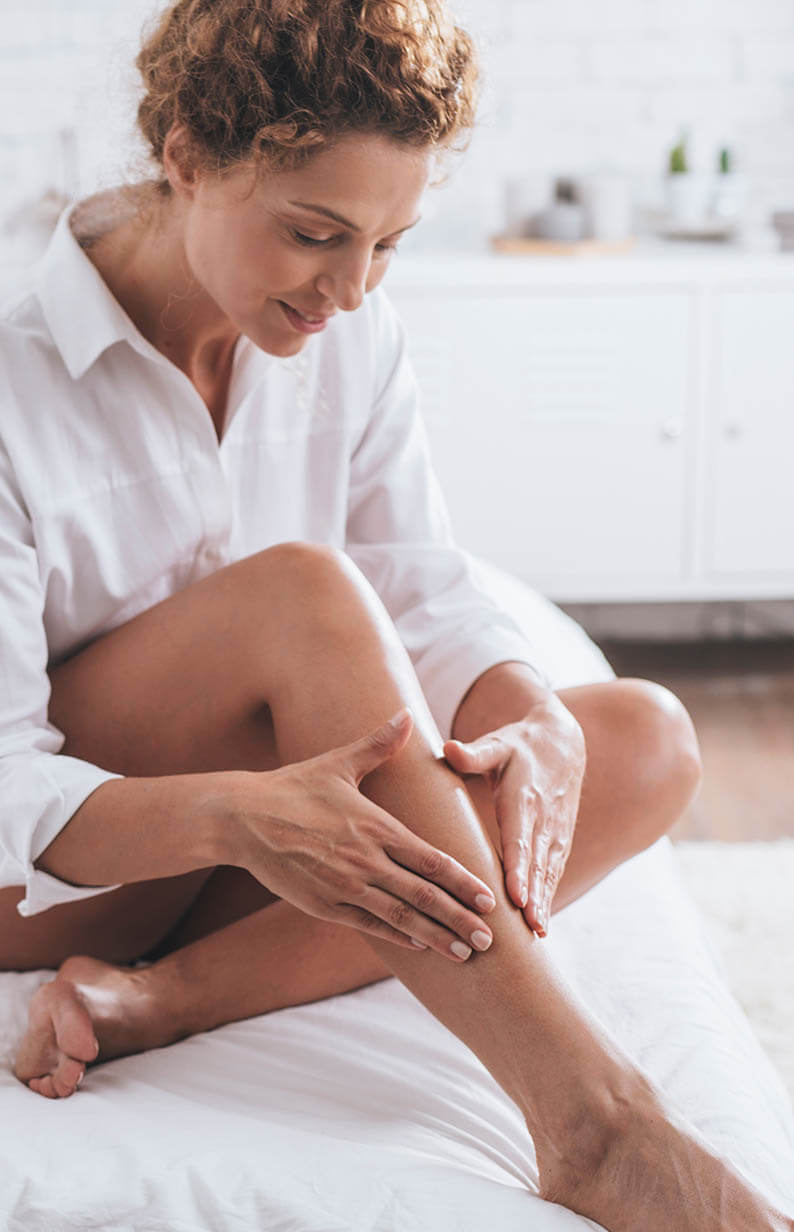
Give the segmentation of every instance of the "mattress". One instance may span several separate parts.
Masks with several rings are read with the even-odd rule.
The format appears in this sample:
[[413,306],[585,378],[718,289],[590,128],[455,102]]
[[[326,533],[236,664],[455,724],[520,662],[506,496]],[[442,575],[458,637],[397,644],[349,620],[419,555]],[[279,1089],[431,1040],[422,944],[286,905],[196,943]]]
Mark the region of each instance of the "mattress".
[[[478,1232],[579,1232],[599,1225],[538,1198],[533,1146],[519,1113],[476,1058],[394,980],[336,998],[231,1025],[154,1052],[115,1061],[90,1072],[76,1097],[62,1102],[45,1101],[16,1082],[9,1069],[30,995],[48,973],[0,974],[0,1227],[16,1232],[106,1229],[116,1232]],[[601,1020],[708,1139],[781,1205],[794,1204],[794,1123],[787,1095],[718,971],[665,839],[555,917],[548,943],[568,978]],[[515,580],[483,566],[483,583],[523,622],[545,669],[559,685],[608,678],[610,668],[576,624]]]

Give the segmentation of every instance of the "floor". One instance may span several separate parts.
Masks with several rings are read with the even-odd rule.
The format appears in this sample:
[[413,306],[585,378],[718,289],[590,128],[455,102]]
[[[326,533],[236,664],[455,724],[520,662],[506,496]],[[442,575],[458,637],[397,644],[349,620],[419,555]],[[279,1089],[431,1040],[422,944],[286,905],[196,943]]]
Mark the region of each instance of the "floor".
[[656,680],[672,689],[686,705],[698,731],[704,763],[704,784],[698,799],[673,832],[673,838],[737,841],[764,840],[794,835],[794,639],[775,641],[672,643],[601,642],[602,648],[619,675],[634,675]]

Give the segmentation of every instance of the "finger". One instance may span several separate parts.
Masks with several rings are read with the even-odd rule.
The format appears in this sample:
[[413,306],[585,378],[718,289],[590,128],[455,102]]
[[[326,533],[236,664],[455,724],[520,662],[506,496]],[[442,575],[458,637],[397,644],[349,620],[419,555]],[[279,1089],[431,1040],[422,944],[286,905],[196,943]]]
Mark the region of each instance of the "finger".
[[503,764],[508,751],[503,741],[496,735],[488,734],[472,742],[465,743],[454,740],[448,740],[443,747],[445,759],[455,769],[463,773],[481,774],[497,768]]
[[[453,962],[464,962],[470,957],[473,948],[489,948],[492,938],[483,931],[483,939],[476,947],[468,939],[470,931],[476,933],[483,925],[474,917],[474,928],[462,924],[462,909],[457,905],[458,923],[464,932],[448,929],[415,908],[405,899],[386,892],[377,887],[370,887],[365,901],[367,911],[372,915],[386,921],[394,929],[418,941]],[[456,914],[453,907],[451,914]]]
[[445,890],[461,903],[470,907],[481,914],[486,914],[495,908],[495,896],[487,884],[469,871],[455,859],[413,834],[404,825],[382,844],[384,851],[396,863]]
[[549,922],[548,913],[545,908],[547,892],[547,881],[549,865],[549,835],[539,826],[534,838],[529,878],[529,899],[525,915],[532,928],[542,936],[547,936]]
[[541,913],[545,926],[546,933],[548,933],[553,902],[567,863],[570,847],[558,840],[551,844],[545,878],[544,898]]
[[526,907],[528,900],[528,887],[529,869],[537,811],[537,795],[525,784],[508,793],[502,785],[495,794],[494,803],[502,850],[502,859],[507,893],[514,905],[520,908]]
[[365,909],[349,904],[342,904],[327,917],[335,923],[344,924],[362,932],[369,937],[388,941],[400,947],[414,951],[427,948],[424,943],[412,941],[411,937],[390,925],[377,915]]
[[410,736],[413,726],[413,716],[409,707],[404,707],[390,719],[363,737],[340,750],[347,765],[351,777],[357,786],[364,777],[403,748]]
[[[396,927],[425,942],[441,952],[446,952],[454,941],[461,942],[466,949],[488,950],[493,939],[490,927],[477,915],[436,885],[416,876],[408,871],[393,865],[393,875],[380,876],[377,885],[372,887],[373,892],[380,894],[385,891],[392,913],[386,918]],[[460,944],[453,952],[460,958]],[[366,905],[371,906],[368,898]]]
[[528,883],[530,862],[531,840],[523,836],[512,838],[502,838],[502,854],[505,877],[505,884],[508,895],[515,906],[524,909],[528,902]]

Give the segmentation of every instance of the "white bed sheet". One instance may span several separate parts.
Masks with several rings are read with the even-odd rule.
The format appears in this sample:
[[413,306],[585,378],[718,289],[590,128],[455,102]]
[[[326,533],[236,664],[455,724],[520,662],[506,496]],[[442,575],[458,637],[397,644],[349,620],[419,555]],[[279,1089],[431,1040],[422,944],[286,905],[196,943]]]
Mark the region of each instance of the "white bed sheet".
[[[119,1232],[428,1232],[573,1232],[598,1225],[537,1198],[533,1147],[519,1115],[477,1060],[396,981],[230,1026],[147,1055],[122,1059],[90,1072],[76,1098],[59,1103],[42,1100],[14,1081],[9,1066],[31,993],[47,974],[0,975],[0,1227],[13,1232],[66,1232],[77,1228]],[[794,1122],[786,1092],[716,970],[666,840],[619,870],[554,920],[549,943],[567,975],[591,1007],[706,1136],[781,1204],[794,1205]],[[576,625],[518,583],[487,569],[488,584],[525,622],[553,679],[563,684],[603,678],[609,669]]]

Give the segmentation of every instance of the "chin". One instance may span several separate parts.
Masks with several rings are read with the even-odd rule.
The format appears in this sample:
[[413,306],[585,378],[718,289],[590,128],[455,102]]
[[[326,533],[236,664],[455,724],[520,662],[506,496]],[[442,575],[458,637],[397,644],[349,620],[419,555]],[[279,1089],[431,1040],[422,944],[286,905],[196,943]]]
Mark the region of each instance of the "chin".
[[290,337],[248,333],[248,337],[260,349],[267,353],[277,357],[288,358],[302,351],[309,337],[297,335]]

